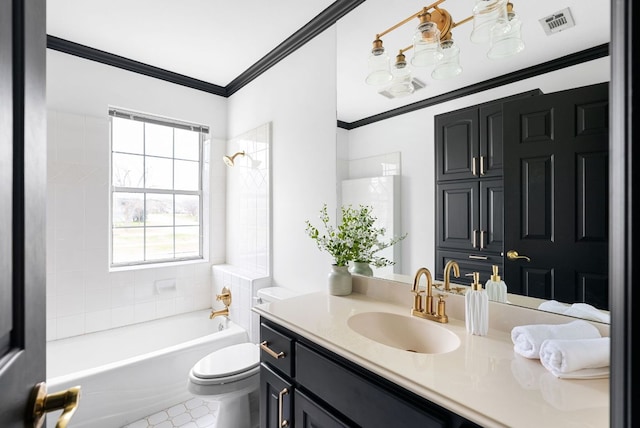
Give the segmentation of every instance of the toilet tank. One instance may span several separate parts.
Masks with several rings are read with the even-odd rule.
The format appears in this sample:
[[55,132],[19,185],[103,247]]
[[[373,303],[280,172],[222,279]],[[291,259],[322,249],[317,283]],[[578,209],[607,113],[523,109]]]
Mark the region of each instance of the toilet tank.
[[258,300],[257,301],[258,304],[268,302],[280,301],[281,300],[299,295],[299,293],[289,289],[282,287],[266,287],[258,290],[257,293]]
[[[273,302],[282,300],[299,295],[300,293],[294,291],[283,287],[275,286],[271,286],[258,289],[255,296],[254,304],[259,304]],[[249,333],[250,340],[254,343],[258,343],[260,338],[259,336],[260,328],[260,316],[252,311],[252,323]]]

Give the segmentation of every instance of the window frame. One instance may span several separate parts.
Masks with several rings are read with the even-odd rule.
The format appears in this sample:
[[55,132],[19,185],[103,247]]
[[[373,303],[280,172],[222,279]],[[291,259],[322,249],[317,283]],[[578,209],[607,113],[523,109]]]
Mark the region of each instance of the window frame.
[[[207,233],[204,216],[206,211],[205,203],[208,199],[205,194],[205,185],[204,181],[205,169],[205,146],[209,132],[209,128],[203,125],[119,108],[109,107],[109,216],[109,270],[125,270],[129,269],[190,263],[206,261],[205,247],[204,243]],[[115,186],[113,180],[113,162],[114,154],[134,154],[129,152],[113,151],[113,118],[134,120],[147,124],[167,126],[173,129],[180,129],[198,132],[198,190],[161,189],[146,187],[146,175],[144,166],[148,157],[164,159],[169,159],[173,162],[187,159],[175,158],[175,146],[171,157],[164,157],[147,154],[146,145],[146,135],[143,134],[143,150],[141,154],[143,161],[143,187],[131,187]],[[119,193],[135,193],[143,196],[143,209],[146,213],[146,200],[145,195],[149,193],[167,195],[173,195],[173,220],[172,227],[173,251],[174,257],[168,258],[147,260],[147,229],[154,226],[147,226],[145,217],[145,223],[137,228],[143,228],[143,260],[114,263],[114,230],[119,228],[114,227],[113,218],[113,208],[114,196]],[[175,197],[180,195],[191,196],[198,196],[199,201],[198,212],[198,255],[183,257],[175,257],[176,228],[175,213]],[[171,185],[175,187],[175,176]],[[174,139],[173,144],[175,145],[175,130]]]

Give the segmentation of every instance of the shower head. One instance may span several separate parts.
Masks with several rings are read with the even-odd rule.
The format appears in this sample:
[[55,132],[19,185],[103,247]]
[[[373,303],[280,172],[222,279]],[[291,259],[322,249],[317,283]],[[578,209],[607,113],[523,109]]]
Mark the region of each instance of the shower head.
[[231,156],[225,156],[224,155],[223,160],[227,166],[232,167],[234,166],[234,161],[237,156],[244,156],[245,154],[245,152],[244,151],[240,151]]

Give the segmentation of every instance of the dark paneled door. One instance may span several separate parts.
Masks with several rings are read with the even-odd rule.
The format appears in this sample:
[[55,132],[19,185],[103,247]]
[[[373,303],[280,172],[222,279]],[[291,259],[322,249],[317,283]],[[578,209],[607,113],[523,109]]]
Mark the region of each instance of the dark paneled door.
[[[510,292],[566,302],[586,302],[602,309],[608,308],[608,85],[605,83],[506,103],[504,109],[504,161],[505,217],[505,275]],[[508,259],[510,249],[527,258]]]
[[46,132],[45,95],[45,1],[0,0],[0,426],[9,428],[29,426],[27,419],[28,399],[35,384],[45,380],[45,249]]

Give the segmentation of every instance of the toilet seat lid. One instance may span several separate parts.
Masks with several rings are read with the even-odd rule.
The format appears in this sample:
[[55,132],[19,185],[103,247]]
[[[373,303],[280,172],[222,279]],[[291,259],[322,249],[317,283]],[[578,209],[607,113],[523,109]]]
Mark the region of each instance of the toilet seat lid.
[[213,352],[198,361],[192,368],[192,372],[196,377],[204,379],[212,379],[230,376],[247,371],[258,366],[260,361],[260,354],[258,346],[252,343],[244,343],[230,346],[229,346]]

